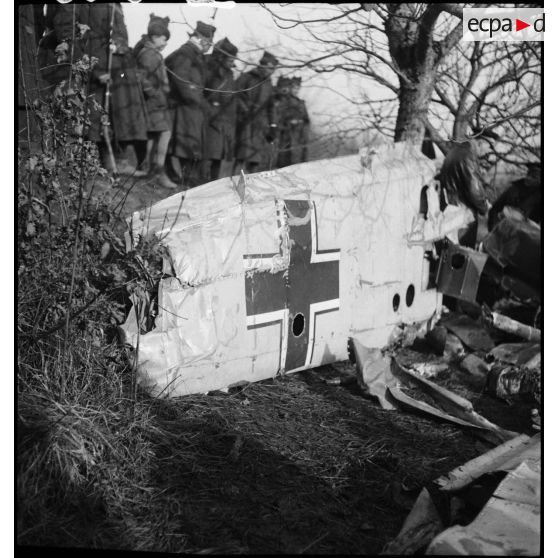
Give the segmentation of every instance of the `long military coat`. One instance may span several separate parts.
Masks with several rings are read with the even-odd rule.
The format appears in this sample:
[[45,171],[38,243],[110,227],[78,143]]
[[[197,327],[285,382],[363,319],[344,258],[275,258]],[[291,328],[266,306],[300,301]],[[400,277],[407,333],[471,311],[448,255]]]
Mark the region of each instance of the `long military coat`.
[[285,96],[280,106],[279,131],[279,144],[278,167],[282,167],[307,161],[307,154],[308,132],[310,122],[305,103],[303,100],[291,94]]
[[[73,37],[73,61],[78,60],[85,54],[95,57],[99,60],[92,70],[89,91],[100,104],[104,106],[106,86],[98,81],[99,76],[108,72],[110,31],[112,12],[114,6],[114,16],[112,38],[117,50],[112,57],[110,96],[110,117],[115,141],[145,140],[147,123],[146,118],[146,107],[138,76],[134,58],[128,44],[128,36],[120,3],[103,4],[99,3],[77,4],[73,3],[49,7],[47,14],[47,24],[51,30],[43,48],[50,51],[46,57],[55,62],[54,50],[61,41],[68,41],[71,49]],[[100,112],[92,112],[91,117],[91,127],[89,131],[89,139],[97,141],[101,139]],[[58,66],[58,71],[44,77],[55,85],[60,76],[66,80],[69,73],[69,64]],[[89,28],[80,39],[78,24],[87,25]]]
[[206,114],[208,110],[208,105],[203,93],[206,80],[206,64],[203,54],[192,44],[188,42],[169,55],[165,61],[167,67],[170,87],[169,102],[172,124],[172,134],[168,154],[187,159],[200,160],[203,154]]
[[232,70],[223,65],[218,57],[211,56],[208,63],[208,73],[206,97],[210,105],[210,114],[206,124],[206,131],[204,147],[204,159],[233,160],[234,152],[237,112],[236,95],[229,92],[235,90],[235,82]]
[[170,120],[168,108],[168,101],[167,97],[170,90],[164,59],[161,53],[149,39],[148,35],[144,35],[134,48],[134,54],[136,58],[138,67],[142,75],[143,90],[146,97],[146,102],[148,118],[148,132],[160,132],[170,130]]
[[236,85],[238,92],[238,114],[237,135],[236,158],[247,162],[263,164],[266,155],[269,151],[268,144],[265,137],[270,125],[276,123],[276,118],[273,88],[270,78],[264,78],[256,68],[239,76]]

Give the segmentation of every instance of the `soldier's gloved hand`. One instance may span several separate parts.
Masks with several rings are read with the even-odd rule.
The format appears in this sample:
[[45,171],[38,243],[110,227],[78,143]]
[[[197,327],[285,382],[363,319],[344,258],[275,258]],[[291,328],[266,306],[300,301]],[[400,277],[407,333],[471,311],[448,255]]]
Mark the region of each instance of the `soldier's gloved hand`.
[[265,136],[266,142],[271,143],[276,140],[277,136],[277,125],[270,125],[267,132]]

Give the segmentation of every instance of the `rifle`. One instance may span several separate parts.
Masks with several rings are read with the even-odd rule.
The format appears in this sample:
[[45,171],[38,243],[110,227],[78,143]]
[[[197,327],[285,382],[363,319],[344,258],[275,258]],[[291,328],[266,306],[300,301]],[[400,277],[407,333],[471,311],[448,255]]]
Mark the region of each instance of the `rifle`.
[[108,117],[110,104],[110,79],[112,64],[112,39],[115,11],[115,4],[113,3],[111,7],[111,18],[109,32],[109,43],[107,71],[109,75],[109,79],[106,84],[104,103],[105,114],[103,114],[101,121],[103,135],[107,148],[110,164],[114,174],[117,174],[117,169],[109,131],[110,122]]

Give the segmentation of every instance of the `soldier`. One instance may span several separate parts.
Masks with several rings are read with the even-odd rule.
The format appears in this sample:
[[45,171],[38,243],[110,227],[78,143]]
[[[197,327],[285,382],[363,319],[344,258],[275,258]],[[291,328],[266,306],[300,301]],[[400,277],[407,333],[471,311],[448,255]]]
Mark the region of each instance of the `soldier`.
[[293,87],[292,94],[298,105],[297,115],[295,116],[293,125],[297,127],[298,133],[295,137],[292,159],[292,164],[308,161],[308,147],[309,137],[310,121],[305,101],[299,97],[299,94],[301,86],[301,78],[296,75],[293,79]]
[[250,173],[268,168],[270,161],[265,159],[264,146],[275,141],[277,133],[277,126],[272,83],[270,79],[279,61],[269,52],[265,51],[257,67],[239,76],[236,85],[238,92],[238,113],[236,159],[236,172],[243,168]]
[[304,101],[298,97],[301,81],[301,77],[295,77],[289,81],[287,94],[282,104],[278,162],[279,168],[307,161],[308,130],[310,122],[306,106]]
[[[47,12],[47,24],[50,29],[40,46],[44,51],[40,59],[54,61],[55,72],[47,72],[42,75],[54,88],[62,78],[67,80],[71,63],[79,59],[85,54],[96,57],[98,61],[91,71],[89,90],[100,105],[104,104],[106,88],[110,87],[110,120],[112,125],[113,139],[119,159],[116,170],[108,159],[104,165],[109,171],[124,174],[133,174],[137,177],[146,175],[130,165],[126,158],[127,145],[133,145],[139,165],[145,158],[147,135],[147,117],[145,103],[133,55],[128,45],[128,36],[120,3],[49,5]],[[101,113],[90,106],[91,125],[88,132],[88,139],[96,141],[102,158],[106,158],[107,146],[102,137]],[[111,65],[109,69],[109,48],[112,53]]]
[[148,141],[146,163],[148,167],[148,174],[154,178],[157,185],[170,189],[174,189],[178,186],[170,180],[165,171],[164,164],[171,135],[167,96],[170,89],[166,70],[161,52],[165,47],[170,36],[168,28],[169,17],[162,18],[151,14],[147,32],[135,46],[134,51],[139,69],[144,73],[144,87],[148,116]]
[[284,76],[279,76],[275,88],[275,108],[277,117],[278,131],[277,147],[273,162],[274,166],[279,168],[285,166],[284,161],[286,156],[286,152],[289,151],[288,134],[288,129],[289,125],[285,116],[287,114],[290,94],[292,89],[292,80]]
[[237,111],[236,95],[231,92],[235,87],[232,69],[238,49],[226,37],[215,44],[213,52],[210,56],[208,63],[207,98],[211,106],[211,115],[207,121],[204,151],[204,158],[208,160],[208,173],[210,181],[219,178],[221,160],[232,161],[234,154],[234,148]]
[[[172,130],[172,135],[169,147],[169,154],[178,158],[180,162],[181,172],[180,181],[190,187],[197,185],[200,179],[200,164],[204,139],[205,123],[209,109],[209,105],[204,95],[204,89],[206,81],[206,62],[203,55],[211,48],[213,38],[216,28],[198,20],[196,28],[187,42],[168,56],[165,61],[168,70],[170,86],[169,103],[171,112]],[[168,157],[167,159],[167,169],[170,171]]]

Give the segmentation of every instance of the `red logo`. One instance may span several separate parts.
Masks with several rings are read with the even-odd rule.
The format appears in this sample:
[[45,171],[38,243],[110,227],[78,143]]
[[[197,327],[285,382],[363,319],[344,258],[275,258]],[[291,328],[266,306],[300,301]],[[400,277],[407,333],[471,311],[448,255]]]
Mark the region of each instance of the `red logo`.
[[530,24],[525,22],[520,19],[517,19],[516,17],[515,23],[516,28],[516,32],[519,31],[520,31],[528,27],[530,27]]

